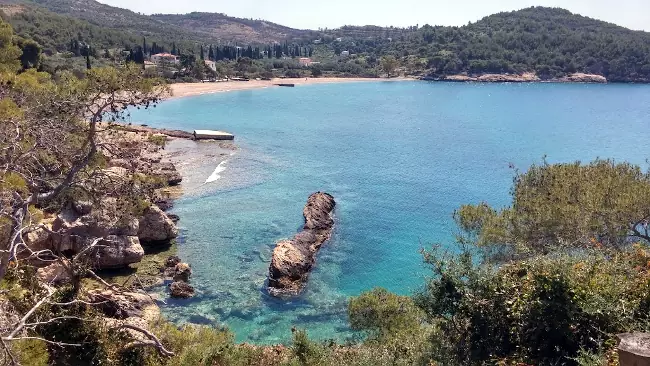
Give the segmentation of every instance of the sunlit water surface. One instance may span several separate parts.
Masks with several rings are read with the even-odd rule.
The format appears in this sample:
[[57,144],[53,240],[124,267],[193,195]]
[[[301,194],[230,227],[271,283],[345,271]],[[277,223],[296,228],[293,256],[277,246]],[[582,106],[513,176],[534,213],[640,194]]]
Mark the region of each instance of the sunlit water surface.
[[[180,256],[194,267],[192,282],[199,292],[195,299],[180,301],[168,300],[162,311],[174,321],[229,326],[241,342],[276,343],[289,340],[291,326],[306,328],[313,337],[345,339],[351,335],[347,325],[346,304],[349,297],[378,286],[406,295],[419,289],[427,274],[418,250],[436,242],[452,245],[454,232],[452,213],[460,204],[484,201],[496,206],[507,205],[513,172],[509,163],[523,169],[546,156],[549,162],[588,161],[598,157],[625,160],[644,165],[650,154],[647,129],[650,124],[650,86],[633,85],[533,84],[471,84],[431,83],[414,81],[332,84],[235,92],[169,100],[150,111],[134,111],[132,121],[158,127],[187,129],[224,129],[236,135],[237,151],[223,155],[226,162],[218,165],[198,167],[194,174],[204,174],[207,183],[178,200],[173,211],[181,216],[182,239],[179,248]],[[325,190],[336,197],[336,227],[331,241],[319,252],[317,266],[302,297],[289,302],[269,298],[264,289],[272,249],[279,239],[291,237],[302,225],[302,209],[310,192]]]

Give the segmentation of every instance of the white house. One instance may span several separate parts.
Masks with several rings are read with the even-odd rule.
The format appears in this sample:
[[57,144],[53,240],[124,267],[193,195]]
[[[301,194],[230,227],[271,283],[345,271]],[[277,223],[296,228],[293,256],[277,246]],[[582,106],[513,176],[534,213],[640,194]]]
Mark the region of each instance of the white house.
[[216,72],[216,62],[214,61],[208,60],[204,60],[206,66],[211,69],[211,70]]
[[350,56],[350,52],[348,51],[342,51],[340,55],[342,57],[346,58]]
[[304,57],[299,59],[299,64],[303,67],[307,67],[313,64],[313,62],[311,58],[304,58]]
[[169,53],[160,53],[151,56],[151,61],[157,65],[164,62],[169,63],[176,64],[180,63],[180,58],[177,56],[173,55]]

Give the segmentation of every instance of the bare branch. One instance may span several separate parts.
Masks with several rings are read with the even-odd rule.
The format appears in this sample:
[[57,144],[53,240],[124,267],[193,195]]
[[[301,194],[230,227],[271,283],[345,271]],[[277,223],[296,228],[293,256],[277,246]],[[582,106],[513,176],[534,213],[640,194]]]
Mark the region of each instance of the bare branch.
[[125,328],[139,332],[143,334],[150,339],[147,341],[135,341],[126,346],[127,348],[131,347],[142,346],[155,346],[160,354],[164,356],[170,357],[175,355],[174,353],[166,349],[157,337],[152,333],[147,330],[137,326],[131,324],[123,323],[116,327],[115,329]]

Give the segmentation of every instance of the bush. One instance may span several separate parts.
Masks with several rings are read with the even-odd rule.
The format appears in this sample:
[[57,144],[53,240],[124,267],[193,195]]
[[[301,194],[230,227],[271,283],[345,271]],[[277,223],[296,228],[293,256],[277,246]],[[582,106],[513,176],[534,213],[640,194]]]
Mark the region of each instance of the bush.
[[542,255],[496,267],[491,264],[477,265],[473,262],[474,254],[466,250],[459,255],[450,255],[434,250],[425,254],[426,262],[432,266],[434,275],[423,291],[416,296],[416,303],[426,311],[429,322],[440,327],[442,337],[432,338],[433,355],[440,360],[452,360],[460,364],[477,364],[497,360],[512,360],[540,365],[547,365],[564,363],[573,364],[578,356],[584,352],[596,353],[615,344],[613,335],[624,332],[647,330],[650,307],[650,256],[647,246],[640,244],[628,251],[585,250],[577,253]]

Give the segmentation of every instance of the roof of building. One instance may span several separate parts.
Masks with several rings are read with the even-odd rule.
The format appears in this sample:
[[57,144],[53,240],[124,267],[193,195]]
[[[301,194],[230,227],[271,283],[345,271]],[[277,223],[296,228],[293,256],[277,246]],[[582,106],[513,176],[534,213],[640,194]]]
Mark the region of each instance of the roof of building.
[[166,57],[178,57],[169,53],[157,53],[159,54],[152,55],[153,58],[153,56]]

